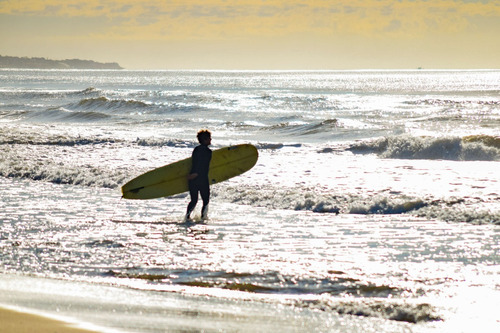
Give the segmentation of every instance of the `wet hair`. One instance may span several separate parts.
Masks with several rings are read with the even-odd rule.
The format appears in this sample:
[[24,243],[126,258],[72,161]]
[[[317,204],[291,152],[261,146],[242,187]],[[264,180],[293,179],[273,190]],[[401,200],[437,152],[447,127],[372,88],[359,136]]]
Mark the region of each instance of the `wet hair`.
[[204,130],[200,130],[197,134],[197,138],[199,142],[200,142],[206,138],[211,138],[211,132],[209,130],[203,129]]

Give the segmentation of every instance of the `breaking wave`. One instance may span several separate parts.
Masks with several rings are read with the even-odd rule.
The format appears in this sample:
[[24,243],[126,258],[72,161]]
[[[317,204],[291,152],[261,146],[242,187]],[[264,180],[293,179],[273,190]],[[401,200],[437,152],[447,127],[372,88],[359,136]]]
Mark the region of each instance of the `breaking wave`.
[[28,118],[33,121],[47,121],[47,120],[59,122],[95,122],[105,120],[110,118],[110,116],[100,112],[92,111],[82,111],[76,112],[63,108],[55,108],[44,111],[38,111],[31,114]]
[[5,128],[0,130],[0,145],[33,145],[37,146],[41,145],[54,146],[69,146],[92,145],[115,143],[123,142],[119,139],[96,137],[89,137],[73,136],[43,133],[43,131],[28,131]]
[[263,130],[273,132],[278,132],[284,134],[298,136],[305,136],[309,135],[322,134],[328,135],[342,127],[339,123],[337,119],[329,119],[318,122],[307,123],[301,122],[284,122],[274,125],[262,128]]
[[84,99],[74,104],[70,104],[67,108],[74,110],[81,110],[90,111],[97,110],[104,111],[129,110],[133,110],[145,108],[149,108],[149,104],[140,101],[134,100],[113,99],[109,99],[105,97],[94,98]]
[[43,181],[58,184],[90,186],[94,186],[106,188],[116,188],[126,180],[131,178],[131,173],[124,170],[112,170],[100,167],[96,167],[88,165],[79,166],[71,165],[65,165],[45,159],[43,162],[38,160],[33,163],[26,163],[26,161],[14,155],[8,153],[0,152],[1,159],[0,164],[0,176],[5,177],[27,179],[38,181]]
[[128,146],[135,145],[145,147],[165,147],[188,148],[194,148],[197,144],[193,141],[189,141],[177,139],[145,138],[138,138],[132,141],[128,141],[111,137],[93,136],[86,136],[86,137],[44,133],[39,131],[26,131],[9,128],[0,129],[0,145],[15,145],[56,146],[72,146],[95,145],[113,144],[128,145]]
[[411,323],[417,323],[434,321],[438,321],[442,320],[436,308],[426,303],[420,303],[416,304],[397,300],[388,301],[374,300],[353,301],[345,300],[340,300],[324,297],[322,299],[316,300],[295,302],[298,306],[302,306],[323,311],[334,311],[340,314],[354,315],[356,316],[380,318]]
[[193,141],[188,141],[177,139],[167,139],[149,138],[145,138],[141,139],[139,138],[133,142],[139,146],[156,147],[165,147],[188,148],[194,148],[197,144]]
[[383,192],[370,196],[347,193],[341,194],[327,194],[317,193],[312,189],[301,188],[284,190],[280,189],[248,188],[244,189],[228,186],[214,189],[214,196],[222,200],[230,202],[274,209],[286,209],[308,211],[317,213],[338,214],[381,215],[406,214],[424,218],[453,222],[465,222],[473,224],[495,224],[500,225],[500,211],[491,210],[486,207],[478,210],[478,203],[476,198],[450,199],[422,198]]
[[[131,114],[147,112],[151,109],[151,104],[131,99],[111,99],[100,95],[100,92],[92,88],[73,93],[73,95],[86,97],[78,101],[58,106],[59,105],[43,109],[38,108],[25,114],[27,120],[38,122],[94,122],[120,120],[123,118],[129,118]],[[51,96],[53,99],[58,97]],[[33,100],[38,97],[32,97]],[[61,93],[66,95],[69,93]]]
[[459,161],[495,161],[500,160],[500,137],[480,135],[461,138],[457,137],[443,137],[445,138],[403,136],[387,137],[371,141],[356,143],[350,146],[347,150],[359,154],[376,154],[383,158],[402,159],[454,160]]

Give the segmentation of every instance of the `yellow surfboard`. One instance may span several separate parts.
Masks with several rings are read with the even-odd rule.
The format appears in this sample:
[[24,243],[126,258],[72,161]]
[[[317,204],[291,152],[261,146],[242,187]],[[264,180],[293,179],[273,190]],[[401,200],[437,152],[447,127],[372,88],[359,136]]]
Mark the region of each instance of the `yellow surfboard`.
[[[183,160],[154,169],[139,176],[131,180],[121,187],[123,198],[130,199],[150,199],[169,196],[188,191],[188,184],[187,177],[191,169],[192,163],[192,159],[188,158]],[[258,152],[256,147],[250,144],[242,144],[223,148],[213,151],[209,171],[209,178],[210,184],[215,184],[239,175],[249,170],[256,164],[258,157]]]

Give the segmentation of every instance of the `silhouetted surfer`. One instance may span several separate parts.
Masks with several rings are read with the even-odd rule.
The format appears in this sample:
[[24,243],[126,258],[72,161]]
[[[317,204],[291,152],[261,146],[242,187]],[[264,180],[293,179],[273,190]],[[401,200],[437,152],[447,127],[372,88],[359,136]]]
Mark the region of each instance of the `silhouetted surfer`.
[[212,150],[208,147],[211,143],[211,132],[207,130],[200,130],[197,135],[200,145],[194,148],[192,155],[192,165],[190,173],[188,176],[189,191],[191,200],[188,205],[185,219],[189,220],[190,216],[196,205],[198,200],[198,191],[200,194],[203,202],[202,213],[202,219],[207,219],[208,207],[210,196],[210,191],[208,173],[212,154]]

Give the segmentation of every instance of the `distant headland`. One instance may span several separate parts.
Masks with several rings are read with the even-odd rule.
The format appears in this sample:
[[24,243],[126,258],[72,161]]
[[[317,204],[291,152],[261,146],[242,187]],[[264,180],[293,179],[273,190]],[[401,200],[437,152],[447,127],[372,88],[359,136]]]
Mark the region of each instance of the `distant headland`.
[[30,69],[114,69],[112,70],[124,69],[117,63],[101,63],[89,60],[72,59],[60,60],[54,60],[43,58],[14,57],[8,56],[0,56],[0,68]]

